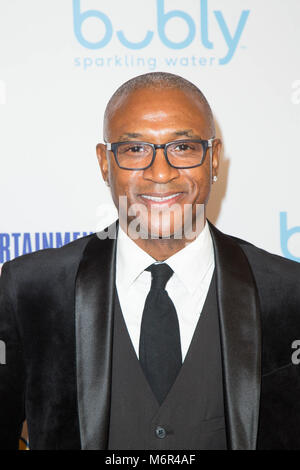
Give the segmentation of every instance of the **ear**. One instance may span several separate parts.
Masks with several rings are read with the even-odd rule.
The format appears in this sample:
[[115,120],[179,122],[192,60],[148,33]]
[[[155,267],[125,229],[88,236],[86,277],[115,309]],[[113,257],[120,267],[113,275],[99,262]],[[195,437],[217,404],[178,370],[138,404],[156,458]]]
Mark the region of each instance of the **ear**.
[[109,184],[108,179],[108,164],[106,147],[104,144],[98,143],[96,147],[96,152],[98,161],[101,171],[103,179],[107,184]]
[[218,175],[218,171],[220,160],[221,151],[222,147],[222,142],[219,138],[215,138],[213,142],[212,162],[212,178]]

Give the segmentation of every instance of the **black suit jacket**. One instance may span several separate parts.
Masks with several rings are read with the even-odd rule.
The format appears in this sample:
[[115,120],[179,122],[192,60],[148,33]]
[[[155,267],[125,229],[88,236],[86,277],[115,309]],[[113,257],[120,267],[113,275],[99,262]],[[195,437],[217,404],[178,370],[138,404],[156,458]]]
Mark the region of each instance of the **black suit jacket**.
[[[110,407],[110,398],[116,239],[100,239],[94,234],[57,249],[48,249],[23,256],[4,264],[0,281],[0,339],[6,343],[6,364],[0,366],[0,448],[16,448],[22,422],[27,417],[31,449],[103,449],[107,448]],[[300,264],[257,248],[248,242],[224,234],[210,223],[215,253],[217,292],[221,337],[226,429],[229,449],[300,449],[300,366],[292,363],[292,342],[300,337]]]

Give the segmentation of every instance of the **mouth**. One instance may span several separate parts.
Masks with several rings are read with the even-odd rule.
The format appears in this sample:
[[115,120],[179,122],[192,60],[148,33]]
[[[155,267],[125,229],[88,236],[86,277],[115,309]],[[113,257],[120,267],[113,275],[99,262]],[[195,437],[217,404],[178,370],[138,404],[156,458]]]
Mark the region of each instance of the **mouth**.
[[183,197],[184,193],[183,192],[179,192],[173,193],[175,192],[171,192],[167,193],[160,193],[140,194],[139,196],[143,201],[146,205],[150,206],[154,205],[159,206],[170,206],[176,202],[177,202]]

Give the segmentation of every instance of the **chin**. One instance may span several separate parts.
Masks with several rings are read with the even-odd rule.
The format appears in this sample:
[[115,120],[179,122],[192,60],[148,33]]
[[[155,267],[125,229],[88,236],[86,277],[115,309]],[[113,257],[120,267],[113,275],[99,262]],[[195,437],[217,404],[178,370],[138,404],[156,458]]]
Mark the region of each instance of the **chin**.
[[140,238],[145,239],[182,239],[184,236],[184,221],[181,212],[174,212],[170,214],[170,211],[149,212],[143,205],[137,217],[133,217],[128,227],[129,231],[129,236],[134,239]]
[[159,224],[161,225],[152,225],[148,231],[148,238],[155,239],[182,239],[183,237],[183,230],[182,226],[167,225],[163,225]]
[[172,239],[177,238],[181,239],[183,236],[183,225],[182,214],[177,212],[170,213],[168,211],[164,213],[152,214],[148,219],[148,228],[149,237],[153,238],[166,239]]

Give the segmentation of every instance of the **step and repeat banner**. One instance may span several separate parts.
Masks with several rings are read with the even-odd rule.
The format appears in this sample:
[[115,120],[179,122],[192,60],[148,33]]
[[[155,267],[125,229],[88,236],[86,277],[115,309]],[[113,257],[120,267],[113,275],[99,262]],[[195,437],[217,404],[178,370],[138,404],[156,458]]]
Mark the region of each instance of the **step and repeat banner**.
[[133,76],[152,71],[167,71],[181,75],[194,83],[204,92],[214,112],[218,134],[224,143],[219,179],[214,186],[207,215],[221,230],[247,240],[272,252],[300,262],[300,241],[299,180],[300,168],[299,141],[300,107],[300,4],[297,0],[121,0],[0,0],[0,157],[1,161],[0,210],[0,264],[31,251],[58,246],[105,227],[117,217],[108,190],[103,184],[96,158],[95,147],[102,139],[102,118],[107,101],[118,86]]

